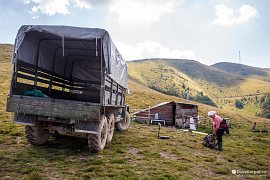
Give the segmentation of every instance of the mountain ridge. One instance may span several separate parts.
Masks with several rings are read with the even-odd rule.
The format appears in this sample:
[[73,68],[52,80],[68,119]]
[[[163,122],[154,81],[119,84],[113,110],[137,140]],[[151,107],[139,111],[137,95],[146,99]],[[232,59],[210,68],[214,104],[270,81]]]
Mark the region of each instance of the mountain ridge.
[[263,68],[255,67],[247,65],[234,63],[226,62],[221,62],[217,63],[210,66],[213,67],[223,71],[237,75],[240,75],[246,77],[250,77],[259,79],[264,80],[270,82],[270,72],[267,68]]

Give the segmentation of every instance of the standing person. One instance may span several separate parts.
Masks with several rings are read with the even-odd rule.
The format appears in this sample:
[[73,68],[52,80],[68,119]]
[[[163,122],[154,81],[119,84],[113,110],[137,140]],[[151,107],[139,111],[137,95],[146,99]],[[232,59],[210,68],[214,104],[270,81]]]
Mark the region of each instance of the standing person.
[[222,147],[222,137],[224,133],[224,129],[220,128],[220,125],[223,120],[221,117],[216,114],[216,111],[209,111],[208,114],[209,117],[212,118],[212,124],[213,130],[213,134],[216,135],[218,142],[218,151],[222,151],[223,150]]

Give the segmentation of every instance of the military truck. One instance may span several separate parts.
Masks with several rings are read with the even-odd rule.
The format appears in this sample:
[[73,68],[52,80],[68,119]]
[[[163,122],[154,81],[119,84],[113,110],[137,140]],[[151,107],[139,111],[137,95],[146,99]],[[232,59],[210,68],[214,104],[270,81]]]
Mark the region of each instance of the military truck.
[[105,145],[111,141],[114,133],[115,128],[120,131],[126,131],[130,125],[129,108],[125,103],[127,91],[127,65],[114,44],[108,32],[104,29],[61,26],[27,25],[23,25],[19,30],[16,37],[13,54],[13,71],[9,95],[7,99],[7,112],[14,112],[14,122],[25,125],[26,136],[29,142],[33,145],[41,145],[47,142],[51,135],[82,133],[88,138],[88,146],[91,151],[100,151],[104,149]]

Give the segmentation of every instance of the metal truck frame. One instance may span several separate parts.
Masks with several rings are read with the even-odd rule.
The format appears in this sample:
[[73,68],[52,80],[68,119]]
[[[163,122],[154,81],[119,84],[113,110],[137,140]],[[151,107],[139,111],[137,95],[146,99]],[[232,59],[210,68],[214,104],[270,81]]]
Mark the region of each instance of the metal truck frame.
[[81,133],[85,134],[88,139],[88,146],[91,151],[100,151],[104,149],[106,143],[109,143],[112,139],[115,127],[120,131],[126,131],[130,125],[129,108],[125,103],[127,91],[127,65],[113,43],[107,31],[100,29],[83,28],[62,26],[22,26],[18,32],[15,43],[13,55],[13,73],[11,83],[10,92],[7,101],[7,111],[14,112],[14,122],[25,125],[26,136],[29,142],[34,145],[41,145],[47,142],[50,135]]

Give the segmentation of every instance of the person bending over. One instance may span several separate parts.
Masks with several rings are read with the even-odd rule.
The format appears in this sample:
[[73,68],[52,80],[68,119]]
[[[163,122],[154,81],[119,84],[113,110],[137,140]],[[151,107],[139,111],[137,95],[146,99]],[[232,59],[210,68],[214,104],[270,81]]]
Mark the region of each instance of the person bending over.
[[224,133],[224,129],[221,128],[220,125],[223,120],[220,116],[217,115],[215,111],[210,111],[209,110],[208,115],[212,120],[213,134],[216,135],[218,143],[217,142],[218,146],[218,151],[222,151],[223,150],[222,145],[222,137]]

